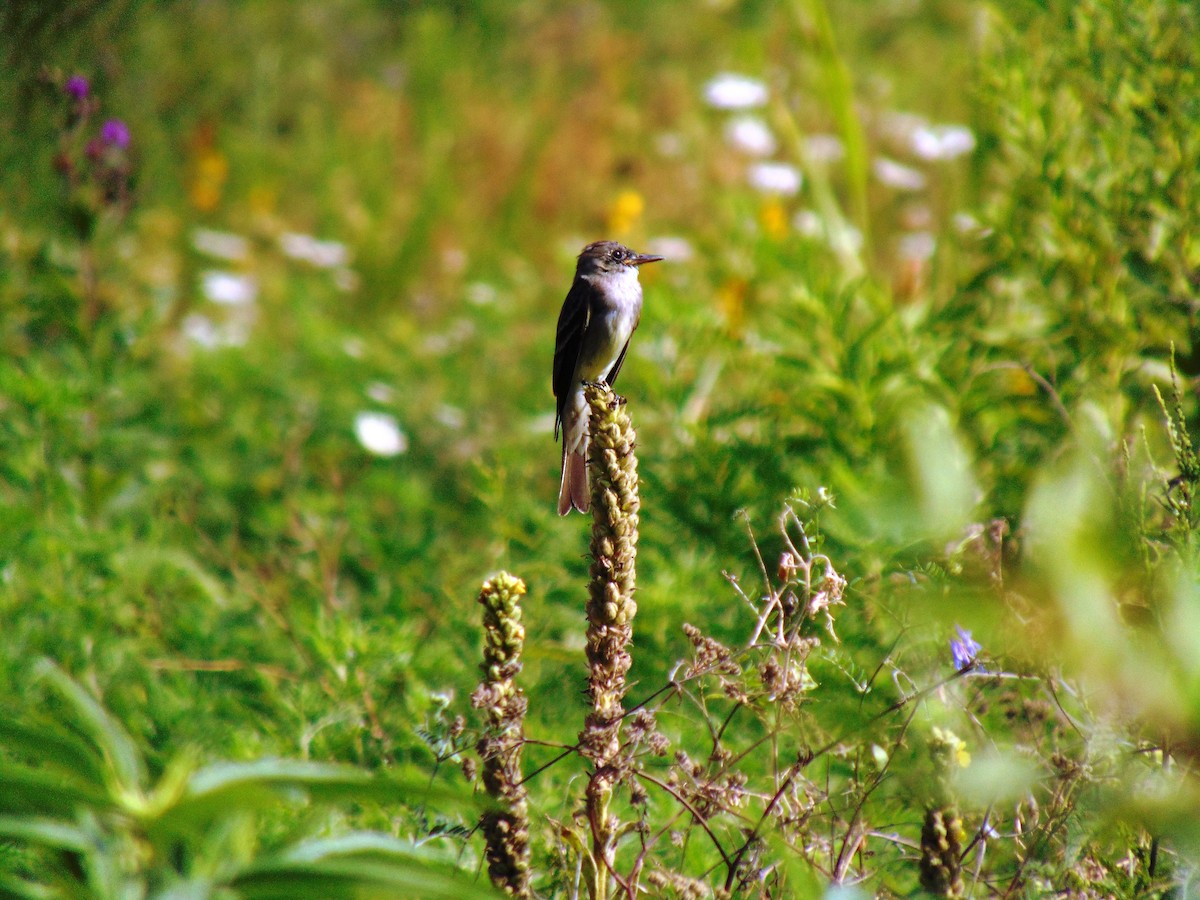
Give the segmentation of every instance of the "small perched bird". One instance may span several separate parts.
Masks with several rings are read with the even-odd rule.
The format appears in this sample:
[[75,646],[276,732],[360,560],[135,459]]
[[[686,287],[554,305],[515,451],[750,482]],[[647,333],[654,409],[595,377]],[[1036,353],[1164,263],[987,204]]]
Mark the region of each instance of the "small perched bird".
[[638,327],[642,306],[642,290],[638,278],[638,266],[663,259],[659,256],[640,254],[614,241],[597,241],[586,246],[578,257],[575,277],[559,315],[553,367],[553,388],[556,399],[555,438],[561,428],[563,436],[562,469],[558,507],[559,515],[566,515],[572,507],[582,512],[588,512],[590,497],[586,460],[588,449],[588,410],[583,391],[584,382],[603,381],[612,387],[621,368],[633,331]]

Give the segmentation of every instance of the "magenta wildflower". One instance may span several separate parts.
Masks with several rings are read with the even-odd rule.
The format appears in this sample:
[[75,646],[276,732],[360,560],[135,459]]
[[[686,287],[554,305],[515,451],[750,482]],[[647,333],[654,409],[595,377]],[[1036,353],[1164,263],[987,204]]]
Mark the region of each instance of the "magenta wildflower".
[[90,91],[90,85],[86,77],[76,74],[68,79],[64,87],[64,92],[77,100],[82,100],[86,98]]
[[130,142],[130,132],[127,125],[121,119],[110,119],[103,124],[100,134],[101,141],[106,145],[122,149],[127,148]]

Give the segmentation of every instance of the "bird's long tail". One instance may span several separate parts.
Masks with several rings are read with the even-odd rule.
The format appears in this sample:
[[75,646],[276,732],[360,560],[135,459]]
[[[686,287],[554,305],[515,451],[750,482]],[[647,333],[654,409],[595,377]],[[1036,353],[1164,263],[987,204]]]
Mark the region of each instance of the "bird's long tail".
[[564,442],[558,511],[559,515],[565,515],[573,508],[583,513],[588,513],[590,497],[586,457],[588,448],[586,438],[579,442],[574,451],[568,451],[566,439]]

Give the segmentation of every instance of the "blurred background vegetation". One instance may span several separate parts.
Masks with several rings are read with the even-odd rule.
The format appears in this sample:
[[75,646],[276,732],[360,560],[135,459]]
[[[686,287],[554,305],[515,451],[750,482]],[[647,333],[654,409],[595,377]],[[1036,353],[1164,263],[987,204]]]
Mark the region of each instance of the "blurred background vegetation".
[[[264,2],[96,0],[66,5],[11,2],[0,17],[0,617],[0,698],[12,722],[4,763],[19,789],[1,804],[5,885],[74,883],[69,847],[19,823],[87,820],[103,833],[152,835],[121,854],[89,831],[88,852],[135,880],[151,869],[236,891],[321,896],[296,860],[342,865],[342,851],[304,855],[295,842],[357,828],[411,843],[369,851],[421,859],[414,896],[475,884],[480,850],[460,833],[473,816],[458,761],[481,642],[475,598],[481,581],[502,566],[526,579],[528,735],[570,746],[582,721],[586,525],[553,513],[558,471],[549,376],[555,318],[583,243],[609,236],[669,258],[644,274],[646,310],[620,385],[637,425],[642,504],[633,698],[657,690],[691,649],[684,622],[732,646],[744,646],[754,622],[737,588],[753,597],[787,545],[776,523],[788,500],[849,586],[822,648],[807,661],[813,686],[794,722],[769,726],[809,748],[839,742],[819,808],[830,833],[871,832],[843,867],[814,842],[766,868],[756,891],[803,896],[837,882],[884,894],[916,891],[923,816],[950,803],[926,759],[954,734],[976,757],[954,790],[966,824],[969,891],[1131,896],[1186,888],[1200,844],[1195,758],[1200,749],[1200,610],[1193,499],[1197,304],[1200,288],[1200,23],[1194,6],[1169,0],[988,3],[831,0],[675,2]],[[250,804],[239,871],[182,862],[147,822],[175,801],[129,811],[130,792],[169,798],[172,776],[205,797],[204,764],[280,758],[338,767],[260,775],[307,806]],[[580,761],[569,758],[531,780],[532,806],[567,821]],[[678,746],[704,745],[714,711],[691,712],[665,728]],[[93,756],[94,785],[44,809],[37,800]],[[444,795],[356,782],[349,771],[435,783]],[[222,857],[208,810],[196,820],[194,859]],[[568,890],[549,850],[539,861],[545,893]],[[970,628],[982,649],[952,660],[954,625]],[[703,879],[710,863],[681,853],[678,870]],[[909,775],[863,774],[880,753]],[[527,748],[529,767],[552,760],[554,748]],[[351,805],[314,813],[322,798]]]

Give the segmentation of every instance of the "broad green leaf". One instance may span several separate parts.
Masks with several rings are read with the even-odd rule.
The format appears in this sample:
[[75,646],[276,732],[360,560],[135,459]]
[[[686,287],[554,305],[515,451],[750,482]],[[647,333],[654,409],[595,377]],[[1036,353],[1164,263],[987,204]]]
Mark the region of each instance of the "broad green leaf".
[[43,815],[70,815],[81,806],[106,808],[113,806],[113,801],[101,790],[59,773],[12,762],[0,761],[0,809],[18,813],[35,813]]
[[61,893],[45,886],[8,877],[0,874],[0,900],[48,900],[61,897]]
[[60,724],[46,721],[23,721],[15,716],[0,717],[0,746],[9,752],[21,754],[45,766],[76,775],[86,776],[88,780],[100,784],[103,780],[103,761],[91,747],[74,735],[65,732]]
[[187,793],[192,797],[219,796],[227,792],[262,787],[268,788],[302,786],[312,789],[322,787],[328,790],[341,790],[362,785],[370,781],[372,776],[364,770],[337,764],[285,759],[264,759],[244,763],[236,762],[214,764],[195,773],[190,780]]
[[428,854],[420,847],[381,832],[353,832],[345,835],[303,842],[287,850],[283,857],[294,862],[313,862],[318,860],[335,858],[380,856],[384,858],[401,857],[427,858]]
[[466,873],[451,872],[414,859],[397,856],[390,860],[335,860],[303,862],[283,860],[257,865],[232,879],[228,885],[247,900],[302,900],[308,898],[331,900],[399,897],[456,900],[490,900],[503,896],[486,882]]
[[164,813],[156,827],[172,832],[186,831],[203,827],[208,822],[233,810],[248,811],[276,806],[291,799],[330,803],[351,801],[406,804],[429,803],[444,811],[478,811],[480,805],[467,793],[440,786],[430,786],[426,774],[372,773],[347,766],[298,760],[269,759],[243,763],[218,763],[193,774],[181,799]]
[[153,894],[151,900],[213,900],[221,895],[215,894],[215,886],[209,879],[199,878],[193,878],[172,884]]
[[0,838],[18,841],[77,852],[85,852],[90,846],[88,835],[76,827],[61,822],[31,817],[0,816]]
[[95,699],[50,660],[42,660],[35,668],[36,676],[46,681],[70,705],[77,717],[75,721],[96,743],[108,762],[119,785],[128,792],[138,791],[144,786],[146,774],[143,759],[125,729],[109,715]]

